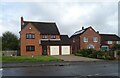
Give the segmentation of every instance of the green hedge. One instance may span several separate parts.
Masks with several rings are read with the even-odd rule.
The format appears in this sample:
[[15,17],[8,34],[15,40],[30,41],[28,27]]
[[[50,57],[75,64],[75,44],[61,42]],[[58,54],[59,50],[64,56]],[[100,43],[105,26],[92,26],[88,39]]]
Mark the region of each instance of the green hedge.
[[117,54],[120,55],[120,50],[117,50]]
[[77,51],[76,55],[79,56],[87,57],[91,58],[95,58],[102,59],[111,60],[115,59],[113,56],[113,52],[109,52],[97,51],[93,49],[83,49],[78,51]]

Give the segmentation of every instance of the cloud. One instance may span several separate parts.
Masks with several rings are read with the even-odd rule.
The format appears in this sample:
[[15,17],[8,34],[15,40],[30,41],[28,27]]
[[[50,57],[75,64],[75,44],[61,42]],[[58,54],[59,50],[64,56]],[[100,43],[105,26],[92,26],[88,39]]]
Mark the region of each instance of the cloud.
[[0,15],[0,22],[1,20],[0,27],[0,35],[7,30],[11,31],[15,33],[19,36],[20,26],[20,17],[23,16],[25,20],[32,21],[39,21],[56,22],[61,33],[62,34],[67,34],[70,36],[76,31],[80,30],[82,26],[86,27],[90,26],[94,26],[92,27],[96,29],[95,30],[99,31],[102,33],[113,33],[117,34],[118,32],[118,27],[117,23],[118,23],[117,17],[118,12],[117,7],[117,3],[107,2],[108,3],[104,2],[99,3],[97,2],[36,2],[18,2],[14,3],[10,2],[11,3],[0,3],[1,4],[0,6],[2,9],[2,15]]

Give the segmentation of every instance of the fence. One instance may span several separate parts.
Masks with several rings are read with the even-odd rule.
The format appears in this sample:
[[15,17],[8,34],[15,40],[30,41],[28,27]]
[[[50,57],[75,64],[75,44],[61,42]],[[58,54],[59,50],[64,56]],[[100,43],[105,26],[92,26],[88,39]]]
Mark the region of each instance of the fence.
[[18,51],[17,50],[13,50],[11,51],[2,51],[2,56],[17,56],[18,55]]

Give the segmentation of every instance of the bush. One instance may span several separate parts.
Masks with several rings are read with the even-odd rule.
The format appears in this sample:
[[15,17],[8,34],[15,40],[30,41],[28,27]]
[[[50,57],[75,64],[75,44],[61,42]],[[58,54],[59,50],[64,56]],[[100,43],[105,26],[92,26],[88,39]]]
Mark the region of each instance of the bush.
[[117,54],[120,55],[120,50],[117,50]]
[[95,58],[102,59],[111,60],[115,59],[112,52],[108,52],[98,51],[91,49],[85,49],[77,51],[76,55],[86,57]]
[[81,54],[81,56],[85,57],[89,57],[90,53],[91,55],[93,51],[93,49],[82,49],[84,50],[80,50],[76,53]]

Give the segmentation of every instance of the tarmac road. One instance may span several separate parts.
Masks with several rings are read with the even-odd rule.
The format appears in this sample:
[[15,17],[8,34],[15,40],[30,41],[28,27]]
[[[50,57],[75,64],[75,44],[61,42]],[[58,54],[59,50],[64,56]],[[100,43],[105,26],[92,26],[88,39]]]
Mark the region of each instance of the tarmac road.
[[82,62],[72,63],[68,65],[63,65],[65,64],[56,66],[53,65],[51,66],[37,66],[33,67],[35,66],[29,67],[23,67],[7,68],[3,68],[2,73],[3,76],[118,76],[118,62],[107,62],[103,61],[105,62]]

